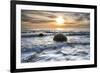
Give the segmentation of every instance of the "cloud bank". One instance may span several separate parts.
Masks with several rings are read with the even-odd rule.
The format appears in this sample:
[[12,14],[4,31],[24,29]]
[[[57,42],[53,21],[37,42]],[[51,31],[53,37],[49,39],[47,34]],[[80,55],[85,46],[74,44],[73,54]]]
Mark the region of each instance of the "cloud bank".
[[[21,20],[22,30],[28,30],[43,29],[49,29],[62,28],[66,29],[65,28],[67,29],[69,28],[78,29],[82,29],[87,30],[85,29],[89,30],[90,24],[90,14],[88,13],[72,12],[68,12],[54,11],[44,11],[30,10],[21,10]],[[62,16],[63,17],[65,22],[64,21],[64,25],[60,26],[58,26],[55,20],[58,16]]]

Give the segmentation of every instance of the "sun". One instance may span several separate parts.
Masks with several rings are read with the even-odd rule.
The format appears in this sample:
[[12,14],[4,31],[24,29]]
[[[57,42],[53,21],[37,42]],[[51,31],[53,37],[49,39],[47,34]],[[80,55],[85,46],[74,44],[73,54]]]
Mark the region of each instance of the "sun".
[[56,19],[57,25],[63,25],[64,23],[64,18],[62,16],[58,16]]

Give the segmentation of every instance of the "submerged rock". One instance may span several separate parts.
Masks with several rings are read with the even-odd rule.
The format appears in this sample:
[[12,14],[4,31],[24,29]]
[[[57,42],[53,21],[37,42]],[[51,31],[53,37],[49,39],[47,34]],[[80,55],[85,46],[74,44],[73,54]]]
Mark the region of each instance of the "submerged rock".
[[67,41],[67,39],[65,35],[61,34],[58,34],[54,36],[53,40],[57,42],[62,42]]

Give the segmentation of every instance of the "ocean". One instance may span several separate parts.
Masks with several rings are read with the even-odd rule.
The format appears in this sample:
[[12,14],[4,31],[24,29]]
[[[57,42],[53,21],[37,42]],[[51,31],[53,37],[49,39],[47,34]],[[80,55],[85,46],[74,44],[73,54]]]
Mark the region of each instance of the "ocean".
[[[90,32],[85,32],[87,31],[83,32],[79,31],[75,32],[69,31],[71,32],[67,31],[69,32],[62,31],[64,32],[52,31],[33,31],[29,32],[21,32],[21,63],[36,62],[43,62],[58,61],[71,61],[86,60],[90,60]],[[63,34],[65,37],[66,35],[67,41],[61,42],[57,42],[53,40],[53,39],[56,34],[60,34],[59,33]],[[42,35],[44,36],[39,36],[40,33],[44,34]]]

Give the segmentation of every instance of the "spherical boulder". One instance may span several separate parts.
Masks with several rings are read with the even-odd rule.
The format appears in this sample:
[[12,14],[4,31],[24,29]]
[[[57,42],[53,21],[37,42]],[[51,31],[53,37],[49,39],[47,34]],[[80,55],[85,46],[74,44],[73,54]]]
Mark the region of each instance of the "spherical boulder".
[[53,39],[54,41],[58,42],[62,42],[67,41],[67,37],[65,35],[61,34],[56,34]]
[[45,35],[43,33],[39,33],[38,36],[41,37]]

